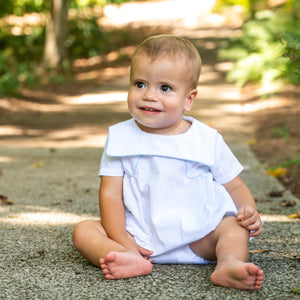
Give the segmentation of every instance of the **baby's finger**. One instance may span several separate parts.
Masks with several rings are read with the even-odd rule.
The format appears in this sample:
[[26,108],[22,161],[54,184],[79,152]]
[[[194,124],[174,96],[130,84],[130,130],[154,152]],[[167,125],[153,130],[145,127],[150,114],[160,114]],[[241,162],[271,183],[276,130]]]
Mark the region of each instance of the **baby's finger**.
[[260,219],[257,219],[254,223],[249,225],[249,226],[245,227],[250,231],[250,236],[256,236],[262,233],[262,223]]
[[261,223],[258,221],[255,222],[251,224],[246,227],[249,231],[257,231],[260,227],[261,229]]
[[262,227],[261,226],[258,230],[250,232],[250,237],[255,237],[261,234],[263,230],[262,231]]
[[243,208],[242,206],[238,212],[238,218],[237,216],[238,221],[243,221],[248,220],[248,219],[253,217],[254,215],[255,217],[255,212],[253,208],[248,206],[243,206]]
[[237,214],[237,218],[240,222],[243,218],[244,214],[244,207],[241,207],[238,212]]
[[250,217],[245,219],[243,218],[240,222],[239,220],[239,224],[243,227],[247,228],[248,230],[248,227],[255,224],[257,220],[256,216],[254,215]]
[[243,215],[244,219],[247,219],[253,217],[251,216],[255,216],[255,211],[252,207],[246,206],[244,207],[244,211]]
[[153,254],[153,251],[151,251],[140,246],[138,246],[138,251],[139,251],[141,255],[145,256],[149,256],[149,255]]

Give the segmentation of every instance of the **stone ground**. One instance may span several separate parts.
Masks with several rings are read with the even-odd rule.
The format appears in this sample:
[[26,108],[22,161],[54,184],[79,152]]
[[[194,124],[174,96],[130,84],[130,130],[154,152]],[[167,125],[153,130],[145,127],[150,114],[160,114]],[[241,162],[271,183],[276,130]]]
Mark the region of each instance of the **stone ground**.
[[[243,108],[247,97],[232,85],[225,82],[223,73],[230,66],[216,61],[216,49],[225,45],[226,39],[237,32],[232,27],[216,25],[216,16],[208,17],[204,20],[195,16],[184,22],[174,19],[161,24],[161,32],[167,31],[189,37],[200,50],[204,63],[203,71],[199,87],[199,96],[191,115],[219,130],[246,169],[242,176],[256,198],[258,208],[264,221],[264,233],[250,243],[249,260],[260,266],[265,271],[265,280],[262,290],[250,292],[212,286],[208,278],[214,269],[214,265],[155,265],[151,276],[115,281],[106,281],[100,270],[90,264],[74,249],[71,239],[72,227],[82,219],[98,218],[97,196],[99,181],[97,174],[108,125],[129,118],[125,104],[128,78],[128,66],[119,66],[117,76],[105,68],[103,75],[107,80],[104,84],[81,89],[81,95],[71,91],[47,90],[28,93],[27,102],[16,99],[3,99],[13,113],[4,114],[8,121],[15,119],[15,125],[4,125],[0,127],[2,133],[0,151],[0,194],[9,197],[11,205],[0,205],[0,299],[283,299],[299,299],[299,295],[291,291],[299,286],[299,220],[287,217],[299,209],[300,201],[288,191],[284,191],[280,197],[269,196],[271,192],[285,190],[277,180],[269,176],[246,144],[252,125]],[[281,206],[283,199],[290,203],[295,202],[296,206]],[[162,1],[161,5],[170,5],[174,1]],[[140,22],[147,17],[136,11],[141,18]],[[18,104],[11,108],[8,103]],[[45,97],[43,102],[35,99]],[[117,16],[127,15],[114,12]]]

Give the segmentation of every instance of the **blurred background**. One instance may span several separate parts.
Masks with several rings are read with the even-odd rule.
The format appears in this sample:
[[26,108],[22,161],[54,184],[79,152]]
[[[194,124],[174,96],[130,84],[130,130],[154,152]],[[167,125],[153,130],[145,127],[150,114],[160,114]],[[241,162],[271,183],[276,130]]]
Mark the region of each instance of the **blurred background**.
[[277,177],[296,194],[300,195],[300,128],[299,124],[300,40],[300,0],[174,0],[152,1],[100,0],[16,0],[12,1],[0,1],[0,141],[2,145],[29,147],[103,147],[108,126],[129,117],[126,104],[130,58],[137,45],[152,34],[169,33],[183,36],[191,40],[200,52],[204,64],[199,87],[199,100],[194,109],[195,117],[216,128],[229,139],[238,139],[246,142],[273,176]]
[[298,0],[218,0],[198,1],[194,0],[144,1],[108,0],[16,0],[12,1],[1,1],[0,6],[0,95],[19,95],[21,87],[35,88],[49,82],[62,82],[75,79],[80,69],[96,64],[116,62],[120,65],[128,63],[134,47],[147,36],[153,33],[171,31],[180,25],[192,28],[205,24],[212,27],[221,24],[241,29],[238,35],[233,36],[219,53],[219,59],[235,61],[233,68],[228,74],[227,79],[242,87],[248,82],[259,81],[268,89],[282,79],[287,83],[298,84],[300,80],[299,67],[299,38],[300,28],[299,24],[300,6]]

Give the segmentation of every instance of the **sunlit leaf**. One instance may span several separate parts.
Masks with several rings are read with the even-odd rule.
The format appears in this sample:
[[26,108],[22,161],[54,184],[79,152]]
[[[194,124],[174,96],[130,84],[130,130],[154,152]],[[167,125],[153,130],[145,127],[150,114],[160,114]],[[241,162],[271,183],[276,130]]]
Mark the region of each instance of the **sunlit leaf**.
[[43,163],[41,162],[36,162],[32,164],[31,163],[30,168],[36,168],[44,166],[43,165]]
[[298,287],[294,289],[293,288],[292,292],[298,294],[300,294],[300,287]]
[[257,139],[255,138],[250,139],[246,140],[246,144],[250,146],[253,145],[257,144]]
[[288,215],[289,218],[292,218],[297,219],[298,218],[299,220],[300,216],[300,212],[296,213]]
[[267,173],[272,176],[277,178],[281,177],[286,176],[288,172],[287,168],[279,167],[278,168],[272,169],[268,169]]
[[262,253],[273,253],[279,256],[284,257],[295,260],[300,260],[300,254],[292,252],[286,251],[277,250],[261,249],[255,249],[253,250],[249,250],[249,253],[253,254]]
[[13,200],[9,199],[8,197],[4,195],[0,195],[0,205],[12,205],[14,204]]
[[256,253],[261,253],[270,252],[270,250],[266,249],[252,249],[254,250],[249,250],[249,253],[253,253],[251,254]]

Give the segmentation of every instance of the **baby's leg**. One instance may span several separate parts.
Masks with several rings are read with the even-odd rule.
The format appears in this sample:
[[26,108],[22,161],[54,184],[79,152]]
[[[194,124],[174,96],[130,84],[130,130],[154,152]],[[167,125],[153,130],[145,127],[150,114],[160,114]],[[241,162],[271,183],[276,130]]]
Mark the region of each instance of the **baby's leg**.
[[78,251],[92,263],[97,266],[101,267],[107,279],[115,279],[126,278],[145,275],[151,273],[153,267],[151,261],[145,258],[137,252],[128,251],[127,249],[118,243],[110,239],[107,235],[100,221],[83,221],[75,226],[73,233],[73,242]]
[[257,266],[252,263],[247,263],[248,251],[248,246],[249,232],[238,224],[235,217],[226,217],[212,233],[200,240],[195,242],[190,245],[194,252],[204,258],[210,260],[217,260],[217,265],[211,277],[212,284],[246,290],[261,289],[263,278],[263,271]]

